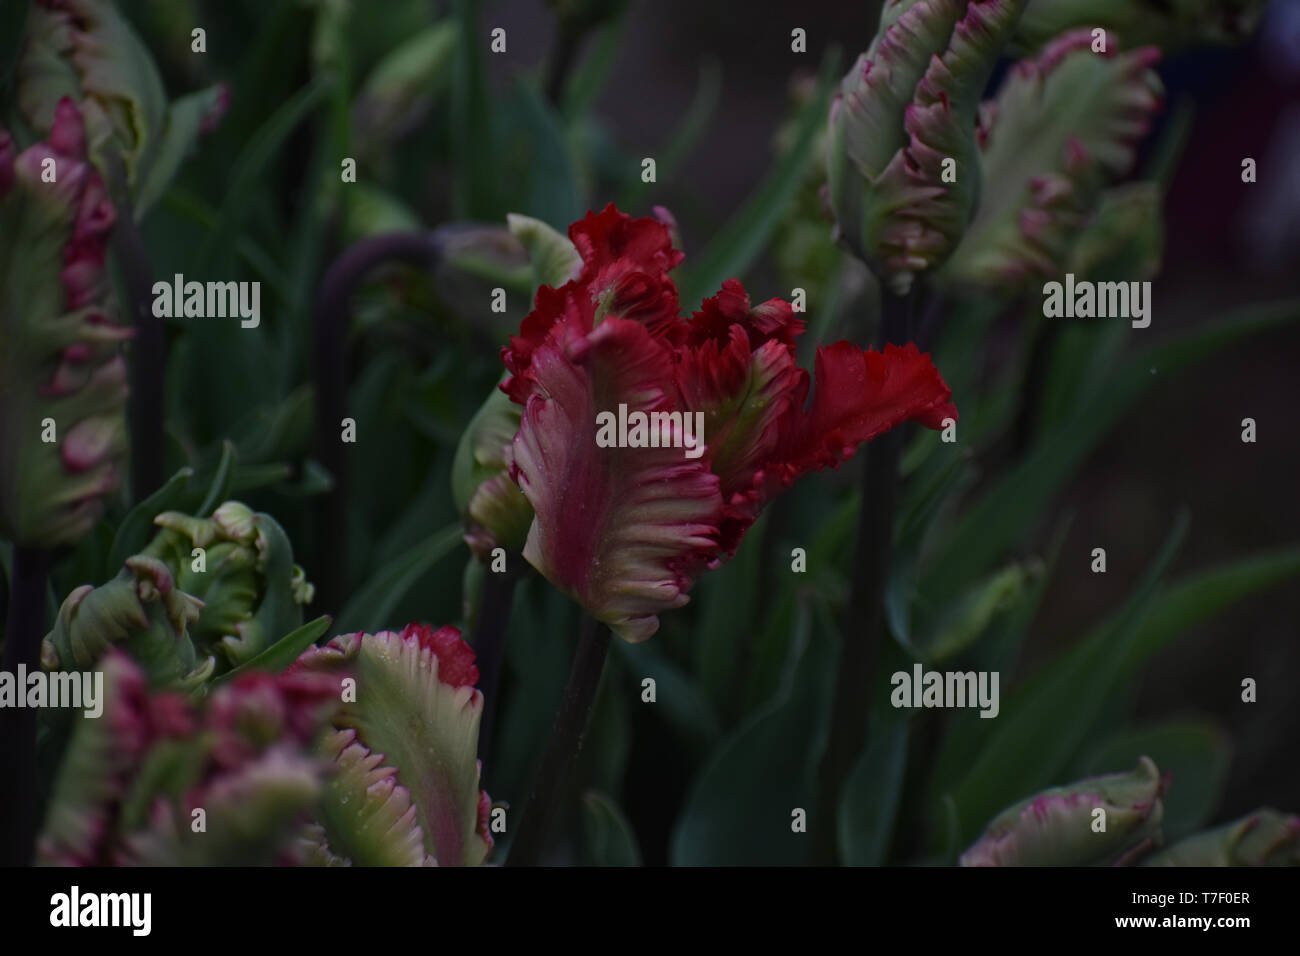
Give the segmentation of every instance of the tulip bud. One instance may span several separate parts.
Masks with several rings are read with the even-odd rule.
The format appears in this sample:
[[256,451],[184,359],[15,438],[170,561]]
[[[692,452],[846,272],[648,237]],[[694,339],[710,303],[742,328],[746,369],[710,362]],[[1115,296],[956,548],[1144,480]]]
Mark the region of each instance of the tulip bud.
[[981,94],[1024,6],[1024,0],[896,0],[885,5],[877,37],[845,77],[831,110],[827,164],[829,197],[841,238],[898,295],[909,291],[916,275],[938,267],[957,245],[976,208],[981,185],[980,160],[973,127]]
[[518,431],[522,414],[520,408],[498,389],[494,389],[467,427],[458,445],[452,465],[452,483],[453,497],[465,523],[467,544],[479,559],[487,560],[494,548],[503,546],[508,552],[517,553],[522,549],[533,518],[533,508],[509,475],[506,452]]
[[1090,33],[1084,29],[1058,38],[1035,59],[1022,61],[1011,73],[995,99],[983,105],[979,132],[986,184],[977,214],[944,271],[945,280],[1015,295],[1032,278],[1062,274],[1072,247],[1100,207],[1105,186],[1128,173],[1134,162],[1136,143],[1144,136],[1161,101],[1161,84],[1152,66],[1160,57],[1155,46],[1120,53],[1113,45],[1103,54],[1092,52]]
[[116,216],[100,176],[87,161],[84,123],[76,105],[68,98],[61,101],[48,139],[17,154],[10,135],[0,130],[0,316],[0,389],[4,396],[0,410],[0,535],[26,546],[51,548],[75,543],[90,530],[104,512],[106,497],[118,487],[126,439],[127,369],[120,345],[132,332],[115,323],[115,308],[106,273],[106,249]]
[[582,258],[571,240],[540,220],[512,213],[507,215],[508,230],[519,242],[525,250],[533,272],[533,286],[547,285],[558,288],[579,275],[582,269]]
[[1017,43],[1033,48],[1046,44],[1061,33],[1078,28],[1102,28],[1118,37],[1129,47],[1153,43],[1171,52],[1199,44],[1230,44],[1243,41],[1255,31],[1268,5],[1268,0],[1031,0],[1016,32]]
[[1153,182],[1137,182],[1107,190],[1101,197],[1094,219],[1079,237],[1070,255],[1066,271],[1081,277],[1107,279],[1150,280],[1159,270],[1164,248],[1164,222],[1161,207],[1163,197],[1160,186]]
[[152,686],[191,691],[203,685],[215,670],[215,659],[199,656],[187,629],[199,618],[202,603],[177,587],[170,568],[156,558],[139,555],[129,558],[123,571],[112,581],[98,588],[87,585],[75,589],[61,605],[54,628],[42,643],[42,665],[48,670],[88,670],[115,645],[121,644],[143,670]]
[[1163,807],[1160,797],[1164,785],[1156,765],[1148,757],[1141,757],[1134,772],[1089,778],[1064,787],[1050,789],[1005,810],[991,822],[981,837],[960,857],[961,866],[1067,866],[1102,865],[1128,862],[1160,841]]
[[[365,865],[478,865],[494,844],[488,830],[489,798],[479,787],[480,768],[476,755],[483,697],[473,685],[479,680],[473,652],[453,627],[437,629],[413,623],[400,632],[358,633],[337,637],[323,647],[308,649],[289,672],[322,672],[331,675],[345,703],[335,719],[336,732],[325,745],[338,770],[325,791],[318,828],[306,835],[303,850],[317,862]],[[341,681],[352,679],[351,692]]]
[[1300,865],[1300,816],[1282,814],[1272,809],[1264,808],[1232,823],[1184,839],[1144,860],[1142,866],[1184,866],[1207,867],[1238,866],[1281,866]]
[[302,623],[302,607],[312,600],[314,589],[301,568],[293,563],[291,545],[281,527],[270,517],[233,500],[220,506],[208,520],[165,511],[153,520],[161,530],[141,553],[127,559],[124,571],[103,587],[84,586],[72,592],[61,607],[55,627],[43,643],[42,662],[49,669],[84,669],[93,665],[113,644],[121,644],[144,669],[153,684],[193,690],[215,673],[219,654],[224,670],[247,662]]
[[432,106],[434,99],[449,82],[460,29],[458,24],[448,21],[436,24],[403,41],[378,63],[359,92],[353,108],[354,140],[372,153],[377,149],[383,149],[417,125]]
[[91,160],[105,175],[116,162],[121,162],[137,219],[161,196],[200,133],[214,124],[228,105],[228,90],[219,86],[180,99],[170,105],[153,57],[111,0],[36,0],[31,5],[26,25],[24,49],[17,67],[17,104],[24,119],[41,134],[51,129],[57,104],[65,97],[74,100],[85,118],[87,146]]
[[77,719],[56,780],[38,847],[39,861],[51,865],[264,865],[290,861],[291,842],[320,796],[330,766],[317,751],[317,743],[335,706],[335,688],[329,678],[307,673],[275,676],[254,672],[236,678],[198,706],[173,693],[150,693],[143,674],[125,655],[113,650],[102,660],[103,715]]
[[[171,512],[158,515],[153,522],[163,529],[144,552],[157,557],[175,571],[177,587],[201,601],[202,609],[190,632],[197,648],[204,654],[221,653],[229,667],[241,665],[302,624],[302,607],[311,602],[315,592],[301,567],[293,563],[292,546],[282,528],[268,514],[256,513],[240,502],[230,500],[217,508],[209,520]],[[193,554],[196,548],[204,549],[201,563]]]

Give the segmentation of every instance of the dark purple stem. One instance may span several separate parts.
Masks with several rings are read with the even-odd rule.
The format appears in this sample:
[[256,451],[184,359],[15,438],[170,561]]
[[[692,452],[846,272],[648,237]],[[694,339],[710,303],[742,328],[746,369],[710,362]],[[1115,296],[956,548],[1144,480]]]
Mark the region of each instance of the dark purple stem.
[[333,487],[317,503],[314,526],[318,565],[316,577],[320,606],[337,612],[345,588],[347,535],[347,452],[341,439],[348,384],[346,347],[351,298],[374,268],[390,262],[402,262],[434,268],[441,257],[441,245],[432,233],[387,233],[360,240],[342,253],[326,270],[316,301],[313,318],[312,358],[315,402],[315,454],[333,478]]
[[[484,582],[472,646],[475,652],[479,675],[478,686],[484,697],[484,708],[480,722],[479,745],[479,757],[483,764],[484,789],[491,769],[496,719],[498,712],[498,693],[514,593],[520,572],[513,570],[498,573],[488,571]],[[524,559],[513,554],[507,567],[515,567]]]
[[[0,710],[0,825],[3,831],[0,846],[0,866],[25,866],[31,862],[40,820],[36,797],[36,710],[29,707],[7,707]],[[3,669],[13,675],[19,693],[25,693],[26,681],[17,681],[20,666],[28,673],[38,672],[40,665],[40,645],[45,633],[46,594],[51,555],[44,549],[15,546],[4,646]]]
[[507,866],[535,866],[541,863],[551,835],[551,824],[557,815],[564,798],[573,766],[581,749],[603,671],[611,639],[609,628],[589,617],[585,617],[569,675],[540,767],[524,809],[518,831],[506,862]]
[[165,476],[165,416],[166,333],[164,321],[153,314],[152,305],[153,269],[148,251],[128,205],[120,207],[111,245],[120,267],[135,333],[131,342],[130,423],[132,494],[137,504],[162,486]]
[[[884,594],[889,571],[898,470],[905,430],[898,426],[866,445],[863,454],[863,479],[850,594],[842,628],[839,666],[837,670],[830,731],[818,776],[816,813],[813,818],[813,861],[829,865],[838,861],[836,816],[843,785],[866,742],[872,679],[884,632]],[[886,289],[882,291],[882,316],[876,347],[905,344],[909,338],[916,295],[897,296]]]

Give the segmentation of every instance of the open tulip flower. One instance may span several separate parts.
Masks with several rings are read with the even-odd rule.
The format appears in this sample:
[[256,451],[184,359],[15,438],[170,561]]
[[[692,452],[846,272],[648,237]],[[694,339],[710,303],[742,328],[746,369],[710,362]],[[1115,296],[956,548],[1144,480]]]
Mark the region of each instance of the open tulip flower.
[[[623,639],[639,642],[656,632],[660,612],[684,605],[697,575],[732,555],[768,500],[805,473],[841,464],[862,444],[909,420],[935,429],[956,416],[949,389],[928,357],[911,344],[878,352],[843,342],[817,349],[816,381],[796,363],[795,340],[804,327],[789,303],[776,298],[754,307],[741,283],[731,279],[688,318],[680,318],[677,288],[668,273],[682,260],[663,222],[629,217],[611,206],[570,226],[570,236],[583,261],[579,274],[559,287],[541,286],[533,309],[502,354],[511,376],[501,387],[524,411],[510,453],[511,474],[535,510],[523,555],[529,562]],[[599,422],[630,424],[617,442]]]

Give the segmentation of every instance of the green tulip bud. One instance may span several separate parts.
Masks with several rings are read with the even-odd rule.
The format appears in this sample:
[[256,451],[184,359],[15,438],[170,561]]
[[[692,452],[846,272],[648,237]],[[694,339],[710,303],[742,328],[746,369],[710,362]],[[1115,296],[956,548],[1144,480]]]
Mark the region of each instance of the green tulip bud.
[[[1009,294],[1020,292],[1030,280],[1062,274],[1073,246],[1098,212],[1107,185],[1131,171],[1137,142],[1144,136],[1161,101],[1162,87],[1152,67],[1160,53],[1154,46],[1121,53],[1112,46],[1106,53],[1094,53],[1089,32],[1083,29],[1058,38],[1035,59],[1022,61],[1011,73],[995,98],[982,107],[979,133],[986,185],[976,217],[944,270],[944,278],[959,285],[981,287]],[[1106,223],[1107,230],[1117,226],[1116,216]]]
[[269,516],[233,500],[218,507],[209,520],[167,511],[153,519],[160,531],[141,553],[127,559],[125,569],[112,581],[100,587],[84,586],[74,590],[62,604],[55,627],[43,643],[42,660],[47,669],[84,669],[94,665],[113,645],[121,644],[148,675],[152,683],[191,690],[204,684],[216,671],[219,656],[224,670],[247,662],[302,623],[302,607],[312,600],[314,589],[301,568],[293,563],[291,545],[282,528]]
[[198,655],[187,629],[199,618],[203,603],[178,588],[171,570],[159,559],[139,554],[127,560],[126,566],[114,580],[98,588],[88,585],[75,589],[61,605],[53,630],[43,639],[41,661],[46,670],[89,670],[115,645],[122,645],[155,687],[170,687],[189,692],[203,685],[215,670],[215,659]]
[[467,544],[479,559],[487,560],[494,548],[502,547],[513,554],[522,550],[533,518],[533,508],[508,473],[506,450],[512,443],[520,425],[522,409],[498,389],[494,389],[467,427],[460,440],[452,463],[452,483],[453,497],[465,523]]
[[1197,867],[1250,866],[1285,866],[1300,865],[1300,816],[1283,814],[1265,807],[1235,822],[1184,839],[1144,860],[1143,866],[1193,866]]
[[304,570],[293,562],[292,546],[282,528],[269,515],[254,512],[241,502],[229,501],[217,508],[209,520],[171,512],[158,515],[153,522],[162,529],[144,553],[156,556],[175,570],[177,586],[202,601],[202,610],[189,632],[201,653],[220,653],[231,668],[249,661],[281,637],[302,625],[302,608],[314,597],[314,587],[306,581]]
[[940,266],[959,242],[978,205],[981,185],[980,159],[974,124],[982,92],[1024,6],[1024,0],[898,0],[885,5],[876,39],[845,77],[831,110],[827,162],[829,199],[841,238],[896,294],[906,294],[917,275]]
[[1049,789],[1009,808],[992,820],[982,836],[961,857],[961,866],[1065,866],[1104,865],[1129,862],[1161,840],[1163,782],[1155,763],[1143,756],[1133,772],[1091,778],[1063,787]]
[[1072,251],[1065,271],[1091,279],[1134,281],[1151,279],[1160,269],[1164,245],[1164,220],[1161,208],[1163,197],[1159,184],[1152,182],[1137,182],[1113,188],[1102,194],[1094,219],[1079,237]]
[[449,82],[460,29],[455,22],[442,22],[428,28],[407,39],[386,55],[373,70],[359,92],[353,110],[355,141],[371,152],[383,149],[417,125],[433,105],[435,99]]

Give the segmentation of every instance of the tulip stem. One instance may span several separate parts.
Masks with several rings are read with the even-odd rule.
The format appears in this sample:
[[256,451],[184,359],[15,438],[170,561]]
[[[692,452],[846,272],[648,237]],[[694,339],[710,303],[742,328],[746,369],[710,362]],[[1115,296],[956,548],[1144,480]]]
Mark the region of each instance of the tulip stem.
[[1013,461],[1022,457],[1032,443],[1038,429],[1040,411],[1042,404],[1042,394],[1046,387],[1048,370],[1061,334],[1062,325],[1058,322],[1040,323],[1034,333],[1020,389],[1019,404],[1012,430],[1010,456]]
[[555,44],[548,62],[545,89],[546,98],[557,110],[562,108],[565,89],[569,75],[576,60],[578,51],[586,31],[582,26],[575,25],[570,19],[562,18],[558,24]]
[[315,455],[333,478],[333,485],[316,505],[314,526],[315,548],[320,563],[315,575],[319,605],[337,612],[345,588],[347,547],[348,450],[342,440],[342,422],[345,416],[348,380],[346,347],[351,298],[374,268],[394,261],[433,268],[441,257],[441,245],[431,233],[413,232],[380,234],[358,241],[337,257],[325,272],[314,306],[312,352],[315,416]]
[[[36,795],[36,710],[31,707],[12,707],[0,710],[0,778],[5,782],[0,788],[0,827],[4,828],[0,845],[0,866],[25,866],[31,862],[37,829],[40,823]],[[19,667],[29,673],[38,672],[40,667],[40,645],[45,632],[46,595],[51,557],[45,549],[14,546],[4,649],[4,670],[13,676],[19,693],[26,693],[25,681],[19,681]]]
[[519,829],[506,862],[511,866],[533,866],[541,864],[552,824],[563,800],[572,769],[581,749],[608,653],[611,637],[609,628],[589,617],[584,619],[570,672],[553,725],[551,735],[532,789],[525,805]]
[[135,332],[131,341],[130,430],[132,495],[135,502],[139,503],[163,485],[165,475],[165,415],[166,331],[163,319],[156,317],[152,310],[154,273],[148,250],[136,224],[129,204],[120,205],[112,240],[112,247],[118,261]]
[[[819,773],[813,849],[813,861],[828,865],[837,862],[837,820],[840,795],[846,780],[866,742],[873,675],[884,628],[884,595],[889,572],[898,469],[905,429],[896,427],[865,446],[862,488],[850,593],[842,625],[840,656],[834,693],[831,726]],[[877,338],[877,347],[908,342],[916,295],[896,295],[886,289],[882,291],[882,316]]]
[[[500,573],[488,571],[483,585],[473,643],[479,674],[478,686],[484,697],[484,707],[480,723],[479,742],[479,756],[485,768],[491,768],[496,717],[498,712],[498,692],[514,592],[519,576],[519,571],[508,570]],[[515,556],[514,564],[523,559]],[[484,784],[486,790],[486,769]]]

